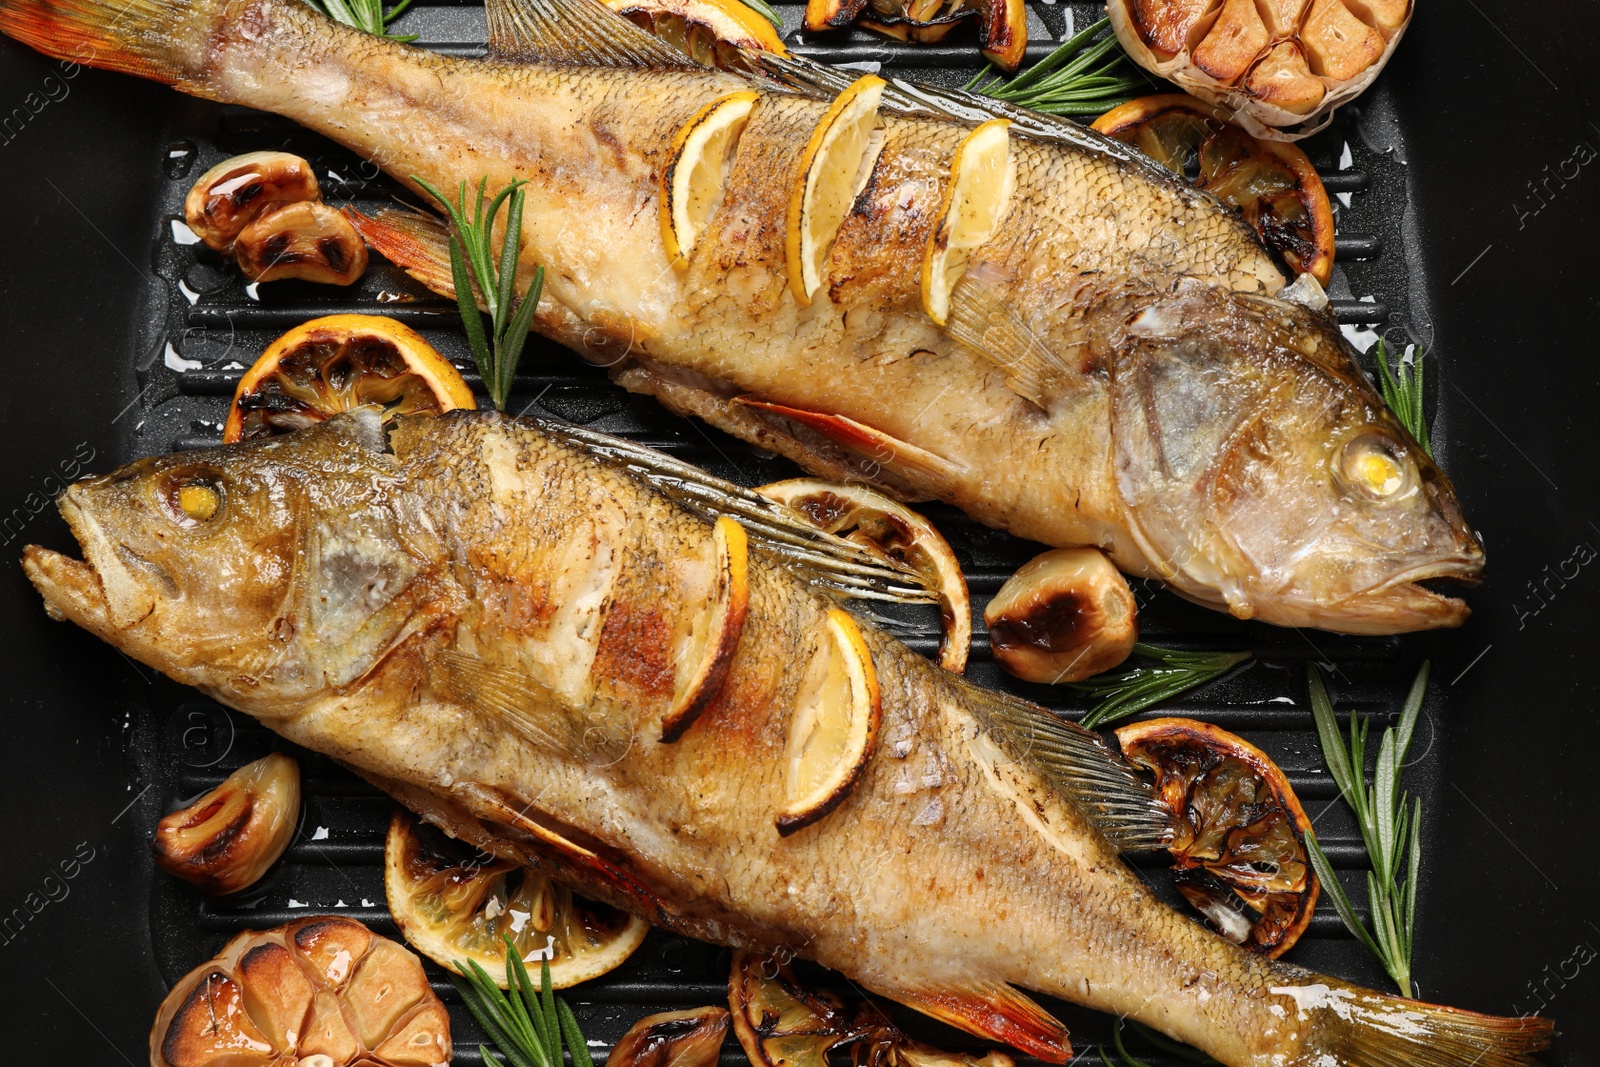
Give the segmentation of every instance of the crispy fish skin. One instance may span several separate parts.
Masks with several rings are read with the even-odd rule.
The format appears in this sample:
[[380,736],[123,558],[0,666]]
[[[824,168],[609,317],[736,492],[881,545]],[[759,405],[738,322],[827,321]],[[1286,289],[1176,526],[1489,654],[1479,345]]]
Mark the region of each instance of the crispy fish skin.
[[[1156,901],[1087,814],[1053,788],[1039,754],[1015,748],[994,699],[862,623],[883,698],[881,738],[851,795],[824,819],[788,836],[778,834],[789,718],[831,602],[761,552],[751,553],[746,618],[731,665],[711,704],[675,744],[658,740],[672,694],[674,636],[702,607],[711,584],[712,528],[620,469],[529,423],[466,411],[381,429],[374,409],[363,409],[287,438],[146,460],[68,488],[59,505],[85,553],[82,562],[30,545],[23,566],[55,617],[73,620],[134,657],[257,718],[290,739],[342,761],[473,844],[543,867],[581,890],[688,934],[731,945],[793,951],[834,967],[881,994],[1061,1063],[1070,1055],[1061,1027],[1012,987],[1028,988],[1141,1020],[1236,1067],[1521,1065],[1548,1037],[1546,1021],[1495,1019],[1388,997],[1247,953]],[[223,506],[202,522],[176,508],[177,488],[199,481],[215,490]]]
[[[1446,479],[1386,410],[1330,317],[1273,299],[1285,279],[1245,224],[1216,200],[1093,142],[1012,137],[1017,189],[997,233],[974,253],[956,296],[978,318],[964,345],[924,316],[918,280],[922,246],[937,221],[955,150],[972,122],[884,113],[882,153],[831,250],[818,300],[802,308],[787,291],[783,225],[806,141],[829,103],[724,72],[681,69],[654,40],[582,0],[491,0],[491,56],[480,59],[442,57],[340,27],[293,0],[0,0],[0,31],[53,54],[166,81],[191,94],[280,112],[354,149],[412,188],[529,182],[521,275],[548,268],[537,329],[613,370],[619,381],[827,475],[868,479],[905,498],[945,498],[983,522],[1057,546],[1098,545],[1128,572],[1162,579],[1182,595],[1243,617],[1350,632],[1385,633],[1461,624],[1467,606],[1416,584],[1430,577],[1478,578],[1484,557]],[[761,93],[739,142],[721,202],[683,272],[668,263],[656,217],[673,134],[707,103],[752,85]],[[436,289],[450,288],[443,231],[424,241],[382,217],[361,223],[368,239]],[[1340,478],[1354,448],[1380,448],[1401,468],[1400,490],[1378,502]],[[603,66],[561,35],[559,16],[579,18],[620,66]],[[1007,362],[1022,359],[1045,384],[1042,397],[1008,385]]]

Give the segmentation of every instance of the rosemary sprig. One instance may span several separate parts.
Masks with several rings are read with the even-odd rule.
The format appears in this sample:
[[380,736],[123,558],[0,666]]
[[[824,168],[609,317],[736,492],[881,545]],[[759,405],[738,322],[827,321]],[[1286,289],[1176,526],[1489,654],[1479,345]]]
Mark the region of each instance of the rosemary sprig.
[[1416,347],[1409,362],[1402,356],[1392,369],[1386,350],[1385,340],[1381,337],[1377,341],[1376,354],[1380,388],[1385,401],[1396,416],[1427,455],[1432,456],[1429,429],[1423,408],[1424,352],[1420,347]]
[[1070,38],[1029,69],[1007,81],[1000,78],[991,64],[964,86],[967,90],[1042,112],[1064,116],[1097,115],[1128,99],[1147,82],[1121,53],[1114,34],[1090,44],[1110,23],[1104,18]]
[[1090,729],[1122,720],[1158,703],[1182,694],[1213,680],[1251,657],[1251,651],[1225,652],[1192,652],[1159,647],[1140,642],[1134,646],[1133,655],[1157,661],[1157,665],[1139,666],[1114,674],[1103,674],[1079,683],[1072,683],[1070,687],[1102,698],[1081,721],[1081,725]]
[[1422,817],[1421,797],[1410,803],[1400,787],[1400,777],[1425,693],[1430,664],[1424,661],[1406,698],[1398,725],[1386,729],[1380,741],[1373,783],[1369,788],[1365,780],[1365,757],[1370,719],[1352,720],[1347,747],[1318,669],[1311,668],[1309,684],[1313,712],[1325,761],[1345,800],[1355,814],[1372,868],[1366,879],[1374,929],[1370,933],[1360,921],[1327,858],[1311,833],[1306,835],[1309,855],[1324,892],[1329,895],[1347,928],[1374,954],[1404,996],[1411,996],[1411,970]]
[[753,10],[770,22],[776,29],[781,30],[782,26],[781,18],[766,0],[741,0],[745,5]]
[[[458,199],[454,205],[422,178],[412,179],[445,207],[453,224],[450,246],[453,281],[464,328],[484,385],[498,410],[504,410],[543,288],[544,267],[537,268],[527,293],[514,306],[517,265],[521,249],[522,222],[526,183],[518,180],[499,192],[485,208],[487,177],[479,181],[475,208],[469,218],[467,206],[467,182],[461,182]],[[493,262],[492,241],[495,220],[503,204],[509,208],[498,266]],[[481,297],[490,319],[491,331],[487,335],[476,297]]]
[[1215,1059],[1191,1047],[1171,1039],[1135,1021],[1118,1018],[1114,1021],[1113,1044],[1116,1054],[1114,1058],[1108,1055],[1104,1046],[1096,1046],[1101,1062],[1109,1067],[1152,1067],[1147,1062],[1132,1055],[1128,1050],[1123,1040],[1124,1023],[1160,1051],[1189,1062],[1212,1067],[1218,1063]]
[[382,0],[307,0],[313,7],[340,23],[374,35],[383,37],[403,43],[409,43],[417,40],[417,35],[395,35],[387,33],[387,26],[407,10],[414,0],[401,0],[396,6],[385,11]]
[[[513,1067],[564,1067],[562,1047],[571,1055],[572,1067],[595,1067],[586,1042],[567,1002],[553,994],[548,960],[541,960],[540,987],[535,987],[509,935],[505,965],[508,990],[501,990],[476,961],[454,962],[464,975],[450,977],[467,1007]],[[480,1045],[481,1058],[491,1067],[505,1067],[502,1061],[487,1047]]]

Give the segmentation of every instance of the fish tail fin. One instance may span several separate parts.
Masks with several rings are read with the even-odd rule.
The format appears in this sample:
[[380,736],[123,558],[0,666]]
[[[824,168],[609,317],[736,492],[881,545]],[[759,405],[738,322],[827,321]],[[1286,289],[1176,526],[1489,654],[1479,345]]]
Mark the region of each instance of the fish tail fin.
[[1298,1063],[1364,1067],[1531,1067],[1537,1054],[1547,1048],[1554,1033],[1553,1021],[1536,1016],[1501,1017],[1431,1004],[1316,978],[1308,983],[1271,987],[1270,992],[1291,999],[1300,1018],[1314,1021]]
[[0,32],[52,57],[76,64],[131,74],[166,84],[183,86],[201,71],[193,56],[194,43],[208,38],[197,30],[220,15],[222,5],[205,0],[190,4],[187,0],[0,0]]
[[454,299],[455,293],[450,256],[448,231],[442,222],[430,215],[408,210],[384,209],[370,217],[348,207],[344,213],[366,243],[434,292]]

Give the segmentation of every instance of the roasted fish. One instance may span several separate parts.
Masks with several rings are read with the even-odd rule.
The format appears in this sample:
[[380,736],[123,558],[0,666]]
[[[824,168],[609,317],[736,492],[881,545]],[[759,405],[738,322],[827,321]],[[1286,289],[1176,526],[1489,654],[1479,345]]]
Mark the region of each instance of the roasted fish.
[[[1286,279],[1238,215],[1125,148],[1074,125],[967,95],[890,83],[859,129],[859,195],[808,208],[821,158],[854,168],[857,156],[813,151],[832,137],[840,75],[794,59],[752,54],[760,75],[705,70],[591,0],[488,0],[489,56],[445,57],[345,29],[294,0],[0,0],[0,32],[64,59],[162,80],[190,94],[282,113],[365,155],[415,191],[529,182],[521,279],[547,268],[536,329],[609,367],[619,382],[832,477],[867,479],[906,499],[940,497],[986,523],[1056,546],[1099,545],[1128,573],[1159,578],[1183,596],[1250,618],[1350,632],[1384,633],[1460,624],[1467,606],[1417,584],[1427,578],[1477,579],[1484,557],[1445,477],[1386,410],[1314,289],[1300,302],[1276,298]],[[948,308],[929,312],[932,251],[950,244],[955,159],[977,124],[998,115],[1013,123],[991,180],[1005,183],[979,241],[949,262]],[[372,245],[443,293],[452,289],[444,230],[426,219],[389,212],[360,224]],[[705,216],[691,243],[666,202],[689,144],[711,183],[688,198]]]
[[[1035,990],[1139,1020],[1237,1067],[1508,1067],[1527,1063],[1551,1033],[1548,1020],[1495,1018],[1383,995],[1248,953],[1160,903],[1118,856],[1160,841],[1169,820],[1147,785],[1090,733],[946,672],[864,621],[841,624],[835,602],[787,564],[759,521],[696,515],[667,498],[647,454],[547,425],[470,412],[402,420],[389,432],[368,408],[265,442],[144,460],[68,488],[58,505],[84,550],[81,561],[30,545],[23,564],[53,616],[74,621],[134,657],[354,769],[468,843],[537,866],[584,892],[680,932],[723,944],[802,954],[927,1014],[1058,1063],[1071,1056],[1063,1026],[1020,990]],[[842,792],[800,824],[787,822],[796,729],[834,663],[832,637],[842,624],[858,637],[877,717]]]

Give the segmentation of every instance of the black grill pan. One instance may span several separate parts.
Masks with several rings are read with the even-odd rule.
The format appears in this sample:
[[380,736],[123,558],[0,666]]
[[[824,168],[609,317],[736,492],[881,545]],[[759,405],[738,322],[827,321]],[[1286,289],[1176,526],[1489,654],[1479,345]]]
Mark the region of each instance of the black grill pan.
[[[1429,346],[1436,446],[1489,546],[1490,576],[1463,631],[1395,639],[1345,638],[1241,624],[1141,587],[1143,633],[1163,644],[1254,648],[1257,664],[1171,709],[1217,722],[1264,747],[1288,772],[1354,900],[1364,902],[1364,859],[1353,824],[1322,767],[1304,696],[1306,665],[1325,664],[1340,708],[1389,718],[1418,663],[1431,658],[1435,672],[1407,783],[1427,804],[1416,978],[1426,998],[1503,1014],[1540,1011],[1563,1024],[1551,1063],[1581,1065],[1600,1059],[1600,937],[1591,815],[1597,567],[1572,562],[1600,550],[1600,510],[1594,502],[1596,249],[1600,244],[1599,162],[1564,180],[1579,143],[1600,151],[1586,69],[1600,51],[1594,13],[1578,2],[1488,6],[1424,4],[1390,70],[1307,149],[1340,203],[1336,311],[1348,328]],[[311,316],[346,310],[397,314],[462,366],[469,364],[452,309],[380,260],[351,293],[286,283],[250,293],[219,264],[173,238],[188,180],[230,153],[280,147],[313,159],[332,199],[373,207],[398,189],[350,154],[272,115],[202,103],[132,79],[86,70],[67,80],[56,63],[0,40],[0,196],[9,238],[0,274],[0,351],[6,360],[0,426],[10,459],[0,477],[0,549],[71,542],[46,500],[66,479],[141,455],[214,444],[237,376],[275,335]],[[166,986],[240,930],[331,909],[390,933],[379,868],[389,801],[324,759],[300,751],[308,795],[301,836],[270,880],[242,900],[212,901],[153,871],[146,843],[159,815],[282,741],[70,627],[50,625],[16,570],[0,613],[13,761],[0,782],[0,977],[12,1059],[142,1063],[148,1026]],[[531,348],[511,405],[651,443],[749,485],[789,475],[795,468],[620,390],[561,348]],[[607,1046],[643,1013],[724,1000],[727,952],[656,932],[623,968],[570,994],[591,1038]],[[808,41],[795,34],[800,6],[780,5],[792,44],[815,56],[959,84],[977,69],[971,44],[909,50],[860,34]],[[978,606],[1038,547],[977,526],[949,508],[932,507],[967,570]],[[1385,978],[1325,906],[1291,960],[1382,988]],[[471,55],[483,41],[481,7],[418,6],[403,23],[430,48]],[[1030,57],[1097,16],[1092,3],[1034,5]],[[1073,713],[1082,701],[1000,675],[980,635],[971,675]],[[1086,1060],[1111,1031],[1104,1016],[1057,1005]],[[431,972],[456,1021],[459,1062],[476,1063],[477,1030],[438,971]],[[936,619],[908,616],[917,648],[934,649]],[[935,1023],[910,1024],[949,1047],[977,1047]],[[1166,876],[1154,863],[1140,869],[1158,887]]]

